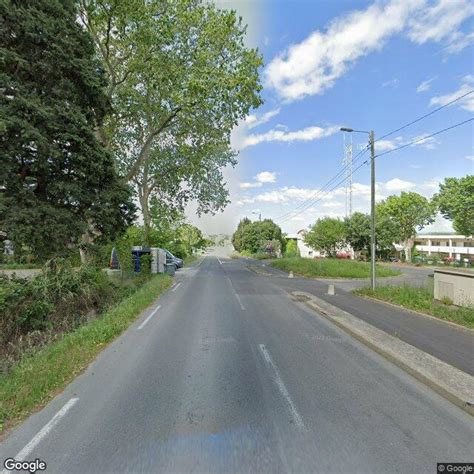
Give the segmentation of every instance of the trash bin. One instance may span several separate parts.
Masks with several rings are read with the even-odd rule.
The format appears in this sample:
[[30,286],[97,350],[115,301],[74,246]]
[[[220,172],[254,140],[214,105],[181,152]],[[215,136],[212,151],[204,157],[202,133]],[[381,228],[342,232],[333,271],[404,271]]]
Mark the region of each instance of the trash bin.
[[173,276],[175,275],[175,270],[176,268],[174,263],[166,263],[165,266],[165,271],[168,275]]

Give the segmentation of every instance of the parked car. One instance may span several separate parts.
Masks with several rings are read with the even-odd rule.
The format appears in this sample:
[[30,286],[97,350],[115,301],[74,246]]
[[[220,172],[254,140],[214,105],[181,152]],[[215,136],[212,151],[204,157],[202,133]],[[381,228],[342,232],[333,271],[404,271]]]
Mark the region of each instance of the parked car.
[[176,269],[182,268],[184,266],[184,262],[183,260],[179,258],[174,256],[169,250],[165,249],[164,250],[166,254],[167,263],[172,262],[175,264]]

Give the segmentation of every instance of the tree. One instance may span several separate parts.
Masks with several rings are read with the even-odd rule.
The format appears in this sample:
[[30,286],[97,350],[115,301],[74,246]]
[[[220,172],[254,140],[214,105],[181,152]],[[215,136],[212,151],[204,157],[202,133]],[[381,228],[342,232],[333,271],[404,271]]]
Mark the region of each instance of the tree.
[[468,175],[462,178],[446,178],[444,183],[440,184],[440,191],[433,198],[440,211],[445,218],[452,220],[454,229],[461,234],[469,236],[474,234],[474,175]]
[[[262,221],[251,222],[246,218],[239,223],[239,227],[234,235],[233,240],[234,247],[238,251],[246,251],[253,253],[264,252],[269,245],[277,252],[280,251],[284,251],[286,242],[282,234],[281,228],[270,219],[266,219]],[[275,248],[279,245],[279,249]]]
[[345,232],[347,241],[352,247],[356,251],[370,250],[371,240],[371,220],[369,215],[358,212],[354,212],[351,217],[346,218],[344,222],[346,228]]
[[241,242],[243,231],[245,226],[251,224],[251,220],[246,217],[240,221],[237,228],[232,237],[232,244],[237,252],[240,252],[242,249],[242,242]]
[[306,244],[312,248],[324,251],[329,256],[334,257],[339,247],[345,245],[346,227],[343,221],[335,218],[326,217],[318,220],[306,234],[304,239]]
[[244,44],[246,29],[234,11],[220,11],[210,2],[191,0],[164,2],[160,0],[141,1],[133,0],[80,0],[82,22],[93,37],[107,74],[110,79],[108,92],[115,112],[101,130],[101,138],[114,152],[125,179],[133,182],[136,187],[146,226],[150,223],[148,208],[150,199],[154,196],[168,201],[173,205],[181,206],[190,199],[196,199],[199,204],[198,212],[216,212],[228,203],[221,170],[226,164],[234,164],[234,156],[230,149],[230,132],[240,119],[246,116],[251,108],[261,105],[258,69],[263,62],[256,50],[246,48]]
[[193,249],[201,247],[204,243],[203,235],[200,229],[190,224],[185,224],[178,228],[178,237],[184,245],[186,249],[187,254],[190,255],[193,253]]
[[393,238],[404,246],[405,254],[407,260],[411,260],[411,248],[413,244],[411,240],[415,235],[417,230],[434,221],[436,210],[436,205],[431,201],[417,193],[413,192],[402,192],[400,196],[392,195],[385,200],[377,204],[377,214],[382,219],[386,219],[392,230]]
[[109,108],[104,89],[106,82],[99,63],[94,58],[94,46],[88,33],[84,31],[76,21],[77,13],[74,0],[31,0],[17,1],[0,1],[0,16],[2,20],[0,35],[2,69],[0,75],[2,85],[0,127],[2,131],[0,140],[1,156],[0,184],[4,189],[0,204],[0,225],[17,247],[28,246],[40,260],[64,252],[82,242],[82,246],[100,237],[112,237],[123,230],[134,214],[128,187],[119,182],[113,159],[96,138],[95,130],[100,127]]

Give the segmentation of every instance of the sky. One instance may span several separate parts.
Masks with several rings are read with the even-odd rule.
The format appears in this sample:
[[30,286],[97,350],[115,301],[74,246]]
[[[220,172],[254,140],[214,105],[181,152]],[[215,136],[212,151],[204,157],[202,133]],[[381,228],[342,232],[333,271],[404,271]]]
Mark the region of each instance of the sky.
[[[321,216],[344,217],[347,212],[344,159],[345,149],[352,139],[353,173],[353,211],[370,212],[370,168],[367,161],[367,133],[343,134],[339,129],[344,126],[363,131],[374,130],[376,142],[376,201],[404,191],[414,191],[431,198],[445,177],[459,177],[474,173],[473,121],[430,138],[424,137],[474,117],[474,93],[398,132],[376,140],[474,89],[474,2],[467,0],[390,0],[386,1],[314,0],[218,0],[218,7],[236,9],[248,26],[247,45],[258,48],[265,61],[261,73],[264,104],[242,121],[232,134],[232,147],[239,152],[238,165],[224,172],[232,203],[221,214],[197,218],[190,207],[188,218],[206,233],[232,233],[241,217],[271,218],[288,234],[310,226]],[[430,228],[434,231],[450,231],[449,222],[440,219]],[[413,145],[393,150],[416,140]]]

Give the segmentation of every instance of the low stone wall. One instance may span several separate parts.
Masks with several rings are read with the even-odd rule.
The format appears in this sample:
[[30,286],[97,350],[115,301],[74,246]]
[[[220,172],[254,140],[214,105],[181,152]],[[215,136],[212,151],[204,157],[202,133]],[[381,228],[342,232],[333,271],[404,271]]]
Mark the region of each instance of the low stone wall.
[[434,298],[440,300],[444,298],[449,298],[455,305],[469,307],[469,306],[474,307],[474,272],[438,269],[437,269],[434,272]]

